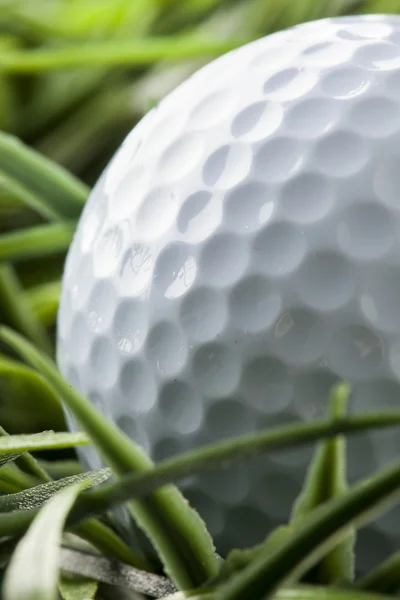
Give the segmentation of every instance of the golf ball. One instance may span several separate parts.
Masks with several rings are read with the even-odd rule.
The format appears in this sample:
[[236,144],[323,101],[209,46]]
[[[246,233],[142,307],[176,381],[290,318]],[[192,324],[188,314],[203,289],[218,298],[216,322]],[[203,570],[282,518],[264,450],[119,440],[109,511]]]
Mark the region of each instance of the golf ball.
[[[198,71],[149,112],[130,133],[95,186],[85,208],[66,261],[58,323],[58,363],[63,376],[157,460],[222,439],[297,420],[310,420],[324,413],[332,384],[343,377],[353,383],[352,410],[360,412],[399,404],[400,380],[400,16],[355,16],[303,24],[256,41],[223,56]],[[243,464],[188,479],[180,487],[205,519],[220,552],[261,541],[275,524],[285,522],[301,485],[311,448],[264,456]],[[349,446],[349,477],[353,482],[393,458],[400,446],[394,433],[388,431],[354,437]],[[400,543],[400,517],[392,512],[361,534],[361,562],[368,566]],[[90,468],[98,467],[97,456],[85,448],[81,454]]]

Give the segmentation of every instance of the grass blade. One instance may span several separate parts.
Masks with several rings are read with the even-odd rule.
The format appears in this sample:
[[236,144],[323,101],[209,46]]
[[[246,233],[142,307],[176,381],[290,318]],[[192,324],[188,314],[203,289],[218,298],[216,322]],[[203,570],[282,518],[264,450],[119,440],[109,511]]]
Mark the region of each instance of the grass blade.
[[79,461],[75,460],[64,460],[66,459],[58,461],[50,461],[40,460],[39,463],[43,470],[49,475],[51,479],[62,479],[62,478],[80,474],[83,472],[83,468]]
[[111,561],[106,558],[70,549],[63,548],[61,552],[61,570],[91,578],[103,583],[107,583],[122,588],[129,589],[148,596],[156,598],[160,598],[177,590],[168,579],[155,574],[147,573],[129,566],[113,561]]
[[[12,453],[0,456],[0,468],[4,466],[8,463],[14,461],[21,456],[22,452],[18,452],[16,453]],[[0,501],[2,499],[1,495],[0,497]]]
[[66,577],[60,577],[58,586],[62,600],[95,600],[98,589],[98,582],[86,578],[78,577],[74,577],[70,578]]
[[[170,486],[154,493],[142,501],[131,502],[130,508],[138,524],[150,538],[166,568],[167,573],[180,588],[187,589],[197,586],[216,574],[219,562],[214,552],[212,541],[200,517],[188,504],[176,488]],[[6,328],[0,328],[0,337],[44,375],[64,400],[68,408],[81,426],[87,432],[99,451],[117,475],[121,476],[125,473],[149,470],[154,465],[140,447],[135,444],[91,404],[62,379],[54,363],[16,333]]]
[[25,535],[17,546],[5,576],[3,591],[5,600],[57,600],[57,592],[59,552],[63,528],[68,513],[78,495],[85,485],[81,483],[65,488],[55,496],[43,507]]
[[26,188],[21,182],[21,180],[15,179],[3,171],[0,171],[0,189],[9,193],[13,197],[14,197],[45,219],[56,221],[62,219],[62,214],[54,207],[50,205],[30,189]]
[[61,284],[59,280],[34,286],[25,292],[27,299],[36,315],[39,320],[46,326],[54,325],[56,321],[61,289]]
[[38,197],[53,211],[67,219],[74,219],[78,218],[89,193],[89,188],[61,167],[23,144],[23,143],[13,136],[0,132],[0,171],[4,172],[5,176],[17,181],[23,186]]
[[16,453],[28,451],[32,452],[35,451],[52,450],[66,448],[70,448],[82,445],[86,445],[91,442],[86,435],[82,433],[68,433],[66,432],[56,433],[52,431],[45,432],[34,434],[11,435],[4,437],[0,437],[0,456],[6,455],[12,453]]
[[92,471],[55,481],[48,482],[22,491],[15,494],[0,496],[0,512],[5,512],[35,508],[41,507],[45,503],[62,489],[69,486],[79,483],[86,483],[92,486],[96,486],[110,478],[111,474],[111,470],[106,468],[98,471]]
[[[302,491],[294,506],[291,522],[294,531],[317,507],[334,498],[343,496],[348,490],[346,478],[346,453],[345,440],[341,435],[322,442],[316,450],[314,457],[309,467],[305,483]],[[305,575],[304,581],[312,583],[327,584],[352,581],[354,577],[354,556],[355,534],[351,530],[348,536],[344,539],[324,557],[320,563],[313,568],[311,572]],[[345,416],[347,409],[348,398],[350,394],[350,387],[343,383],[338,385],[333,389],[330,406],[330,419],[336,419]]]
[[162,59],[183,59],[207,56],[217,56],[239,46],[249,40],[224,40],[185,36],[180,38],[174,37],[138,39],[133,41],[113,41],[64,47],[65,48],[30,50],[4,50],[1,55],[1,70],[6,73],[29,73],[54,69],[77,67],[100,66],[147,65]]
[[0,261],[3,260],[11,261],[48,255],[67,250],[69,245],[72,240],[76,226],[75,222],[70,223],[57,223],[32,227],[6,233],[0,235]]
[[136,568],[146,571],[152,571],[153,567],[143,556],[133,552],[129,546],[109,527],[100,521],[95,519],[90,519],[79,524],[74,528],[74,532],[85,540],[91,543],[93,547],[101,551],[107,557],[121,561]]
[[400,588],[400,552],[398,552],[370,571],[356,582],[357,588],[368,591],[385,594],[396,594]]
[[32,369],[18,362],[0,355],[0,394],[1,400],[0,419],[3,426],[8,432],[23,431],[28,432],[41,430],[54,429],[61,431],[66,429],[64,415],[59,398],[41,375]]
[[17,275],[12,266],[5,263],[0,264],[0,305],[2,309],[2,319],[7,318],[8,322],[18,330],[32,340],[36,345],[47,353],[52,355],[52,345],[45,329],[41,322],[37,319],[36,315],[27,301]]

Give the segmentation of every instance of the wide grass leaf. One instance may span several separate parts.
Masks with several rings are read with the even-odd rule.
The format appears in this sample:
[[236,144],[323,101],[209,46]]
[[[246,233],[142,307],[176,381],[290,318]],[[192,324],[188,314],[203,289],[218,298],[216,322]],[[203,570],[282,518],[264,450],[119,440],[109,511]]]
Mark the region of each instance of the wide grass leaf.
[[[132,501],[129,507],[138,524],[149,537],[163,562],[167,573],[179,588],[188,589],[198,586],[217,573],[219,561],[214,551],[212,540],[201,518],[189,505],[177,488],[169,486],[155,492],[142,500]],[[152,470],[153,464],[141,448],[133,442],[90,403],[63,380],[53,362],[16,333],[6,328],[0,328],[0,337],[44,375],[63,399],[66,405],[82,428],[88,433],[93,443],[117,475],[121,476],[127,473]]]
[[85,484],[80,483],[66,488],[53,497],[41,510],[26,533],[17,546],[6,573],[3,588],[4,600],[57,600],[58,595],[57,588],[59,565],[59,548],[61,543],[63,527],[69,511]]
[[[347,492],[348,488],[346,477],[346,442],[344,436],[337,436],[320,443],[310,464],[303,489],[294,506],[291,522],[292,529],[295,530],[317,507],[334,498],[343,496]],[[352,581],[354,577],[354,557],[355,535],[354,531],[349,531],[348,536],[344,539],[324,557],[319,564],[314,567],[311,572],[305,575],[304,580],[311,583],[330,584],[339,582]],[[347,409],[347,404],[350,393],[350,388],[345,382],[334,387],[332,392],[329,413],[332,420],[345,416]]]

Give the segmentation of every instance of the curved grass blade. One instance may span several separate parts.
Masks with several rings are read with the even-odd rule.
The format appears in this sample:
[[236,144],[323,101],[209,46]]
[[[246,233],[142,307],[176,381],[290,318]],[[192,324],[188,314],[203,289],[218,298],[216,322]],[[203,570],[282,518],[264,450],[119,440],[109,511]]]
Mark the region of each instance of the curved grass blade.
[[66,219],[74,219],[78,218],[89,193],[89,189],[72,175],[52,161],[29,148],[13,136],[0,132],[0,171],[13,180],[18,182],[36,196],[52,210]]
[[5,512],[17,510],[23,510],[40,507],[56,494],[62,489],[69,486],[80,483],[85,483],[91,486],[99,485],[111,477],[111,470],[107,468],[97,471],[92,471],[66,478],[41,484],[24,490],[15,494],[0,496],[0,512]]
[[76,222],[65,222],[63,223],[54,223],[32,227],[6,233],[0,235],[0,260],[12,261],[52,254],[62,251],[66,251],[73,237],[76,226]]
[[36,345],[47,353],[52,355],[52,344],[42,323],[37,319],[36,315],[27,301],[17,275],[12,266],[5,263],[0,264],[0,304],[3,323],[6,318],[8,323],[32,340]]
[[25,535],[17,546],[6,573],[3,588],[4,600],[57,600],[57,592],[59,552],[64,524],[69,511],[85,484],[80,483],[66,488],[60,491],[43,507]]
[[63,548],[61,552],[61,570],[94,579],[100,582],[127,589],[156,598],[160,598],[176,590],[175,586],[167,578],[157,575],[145,572],[115,561],[111,561],[106,558],[71,549]]
[[396,461],[395,465],[380,472],[373,477],[354,486],[345,496],[331,500],[313,511],[296,532],[280,545],[269,555],[259,556],[239,573],[235,575],[218,590],[217,600],[239,600],[250,597],[254,600],[269,598],[282,586],[300,578],[314,566],[353,529],[369,522],[400,500],[400,463]]
[[[309,467],[303,489],[294,506],[291,521],[291,526],[294,531],[317,507],[334,498],[343,496],[347,492],[348,488],[346,477],[346,441],[341,435],[321,442]],[[352,530],[348,535],[334,548],[308,573],[303,578],[305,582],[324,584],[329,584],[352,581],[354,577],[354,567],[355,559],[354,554],[355,534]],[[348,400],[351,391],[349,384],[341,383],[333,388],[330,405],[329,413],[332,420],[346,416]]]
[[[213,543],[199,515],[190,507],[176,487],[168,486],[139,501],[131,501],[129,507],[138,524],[150,538],[164,564],[167,573],[179,588],[186,589],[197,586],[216,574],[219,562],[215,554]],[[0,337],[42,373],[61,396],[77,421],[90,436],[92,441],[116,474],[120,476],[125,473],[150,470],[153,465],[141,448],[134,443],[92,405],[61,378],[54,363],[16,333],[6,328],[0,328]]]
[[181,36],[180,38],[174,37],[145,38],[127,41],[108,41],[100,43],[73,45],[62,48],[39,49],[26,51],[22,50],[13,50],[3,51],[1,58],[1,70],[6,73],[24,73],[41,72],[53,69],[69,68],[73,67],[104,66],[144,65],[151,64],[159,60],[170,59],[183,59],[207,56],[213,57],[222,54],[239,46],[249,40],[231,40],[209,39],[197,36]]
[[0,415],[2,425],[10,432],[22,430],[28,432],[43,429],[54,429],[59,431],[66,430],[64,415],[59,398],[42,376],[26,365],[0,355],[0,394],[1,404]]
[[0,189],[7,192],[12,196],[37,213],[45,219],[54,221],[62,219],[62,214],[46,202],[38,195],[26,187],[19,180],[14,179],[3,171],[0,170]]
[[397,552],[379,565],[370,571],[356,582],[357,588],[368,591],[385,594],[396,594],[400,589],[400,552]]

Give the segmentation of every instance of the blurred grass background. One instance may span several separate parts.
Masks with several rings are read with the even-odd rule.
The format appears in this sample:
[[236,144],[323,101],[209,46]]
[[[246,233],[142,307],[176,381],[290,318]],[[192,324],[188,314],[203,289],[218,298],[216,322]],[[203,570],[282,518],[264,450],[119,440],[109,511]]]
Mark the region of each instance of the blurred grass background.
[[[247,41],[304,21],[342,14],[400,12],[400,0],[0,0],[0,129],[19,137],[27,144],[65,167],[91,186],[129,131],[146,111],[192,72],[216,56]],[[55,216],[42,214],[27,190],[0,171],[0,322],[10,325],[40,344],[47,338],[53,342],[61,274],[66,251],[76,222],[64,222]],[[0,350],[0,422],[10,432],[27,432],[50,428],[63,429],[64,421],[57,399],[39,376],[28,368],[21,368]]]

